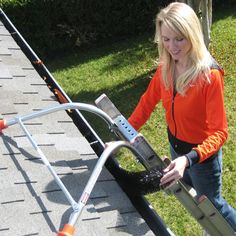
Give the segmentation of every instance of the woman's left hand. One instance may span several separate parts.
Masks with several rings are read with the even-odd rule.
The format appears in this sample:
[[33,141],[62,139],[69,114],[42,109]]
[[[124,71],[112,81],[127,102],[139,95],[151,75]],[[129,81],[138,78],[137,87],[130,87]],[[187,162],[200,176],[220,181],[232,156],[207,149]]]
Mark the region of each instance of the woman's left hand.
[[160,185],[168,185],[168,187],[169,187],[175,183],[180,179],[182,178],[184,173],[185,169],[189,164],[188,160],[186,156],[180,156],[174,160],[163,170],[165,174],[164,175],[161,179],[160,181]]

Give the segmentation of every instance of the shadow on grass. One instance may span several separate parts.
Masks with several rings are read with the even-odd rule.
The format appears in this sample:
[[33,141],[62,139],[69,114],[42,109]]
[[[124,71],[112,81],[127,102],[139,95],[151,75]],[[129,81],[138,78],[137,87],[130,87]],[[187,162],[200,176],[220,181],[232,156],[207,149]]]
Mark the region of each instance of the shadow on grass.
[[155,45],[152,43],[154,35],[154,31],[153,33],[146,33],[142,35],[138,35],[137,37],[133,38],[124,38],[116,39],[112,41],[108,41],[105,45],[103,44],[91,45],[91,47],[82,49],[76,49],[72,52],[64,52],[63,54],[59,55],[55,58],[50,58],[46,66],[49,68],[52,73],[56,71],[60,71],[60,70],[73,68],[76,66],[81,65],[90,61],[94,61],[108,55],[112,55],[111,61],[108,66],[103,69],[107,70],[111,70],[121,68],[127,65],[127,60],[129,60],[129,65],[134,64],[144,56],[143,53],[151,52],[155,50]]
[[[68,94],[72,99],[74,101],[79,101],[87,103],[91,103],[102,94],[105,93],[110,99],[122,114],[127,118],[128,118],[131,113],[134,109],[139,100],[139,99],[142,94],[146,89],[154,72],[155,71],[150,71],[147,73],[137,77],[130,81],[126,81],[112,88],[106,89],[107,90],[102,90],[86,92],[83,91],[72,95]],[[86,112],[82,112],[82,113],[97,133],[104,141],[108,141],[112,139],[113,135],[111,136],[110,132],[107,128],[105,123],[101,120],[97,119],[97,116]]]
[[[134,38],[128,39],[98,48],[92,48],[86,51],[78,51],[64,57],[57,58],[49,63],[49,69],[52,73],[58,71],[65,69],[69,69],[90,61],[95,61],[110,54],[109,62],[102,65],[101,73],[116,71],[124,67],[137,64],[139,60],[142,60],[144,56],[150,57],[149,56],[155,53],[156,46],[152,43],[152,39],[149,34],[147,34]],[[154,71],[151,67],[151,69],[147,68],[147,72],[113,86],[113,87],[105,88],[98,90],[96,88],[92,91],[80,91],[77,93],[73,93],[67,92],[72,101],[74,101],[93,104],[97,97],[104,93],[108,96],[115,105],[125,117],[128,117],[136,105],[141,95],[146,89]],[[106,129],[103,123],[99,121],[95,115],[82,112],[91,125],[95,124],[95,127],[93,127],[98,134],[104,135]],[[110,134],[105,134],[106,138]]]
[[[135,38],[121,39],[115,39],[113,42],[106,45],[98,45],[81,50],[75,51],[71,54],[65,54],[49,62],[49,68],[52,73],[58,71],[65,69],[69,69],[87,62],[99,59],[108,55],[112,55],[109,58],[109,63],[104,63],[101,72],[112,71],[116,72],[116,70],[121,69],[126,66],[134,65],[145,56],[150,57],[156,54],[156,46],[152,43],[154,32],[140,35]],[[113,86],[112,88],[104,88],[99,90],[95,89],[92,91],[81,91],[77,93],[68,93],[68,96],[74,101],[89,103],[93,103],[95,99],[105,92],[107,95],[126,118],[129,116],[135,107],[141,95],[147,87],[151,77],[154,72],[151,67],[150,70],[129,80],[125,81]],[[226,18],[236,16],[236,6],[219,5],[214,7],[213,12],[213,23]],[[95,124],[96,127],[93,127],[102,137],[105,131],[103,124],[93,115],[82,112],[91,124]]]

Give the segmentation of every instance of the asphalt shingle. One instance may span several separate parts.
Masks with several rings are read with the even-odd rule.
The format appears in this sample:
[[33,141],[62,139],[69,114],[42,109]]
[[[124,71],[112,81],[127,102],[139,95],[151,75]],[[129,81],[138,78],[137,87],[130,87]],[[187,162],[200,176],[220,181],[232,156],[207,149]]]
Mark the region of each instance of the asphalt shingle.
[[[30,235],[54,235],[67,223],[72,210],[65,196],[41,160],[39,155],[33,148],[18,125],[13,125],[2,132],[0,142],[0,236],[11,235],[17,236]],[[93,170],[98,158],[85,138],[81,134],[65,111],[62,111],[24,122],[29,131],[74,199],[78,200]],[[8,120],[58,104],[56,99],[42,79],[1,22],[0,23],[0,117]],[[76,235],[138,235],[154,235],[133,206],[126,195],[121,189],[109,171],[104,167],[96,185],[76,225]]]

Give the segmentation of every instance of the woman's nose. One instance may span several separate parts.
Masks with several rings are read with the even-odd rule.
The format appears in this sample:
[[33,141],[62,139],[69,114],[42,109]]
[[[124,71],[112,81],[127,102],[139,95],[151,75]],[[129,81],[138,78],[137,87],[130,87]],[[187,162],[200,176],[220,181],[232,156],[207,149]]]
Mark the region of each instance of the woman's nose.
[[170,40],[169,43],[169,49],[171,49],[172,50],[177,48],[177,46],[175,40]]

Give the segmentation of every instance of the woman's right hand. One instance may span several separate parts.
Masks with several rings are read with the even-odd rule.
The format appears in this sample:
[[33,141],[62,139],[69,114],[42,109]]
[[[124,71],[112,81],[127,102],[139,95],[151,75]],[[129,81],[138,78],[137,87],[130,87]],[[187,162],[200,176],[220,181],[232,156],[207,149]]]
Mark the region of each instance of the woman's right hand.
[[164,171],[164,176],[161,178],[160,182],[160,186],[168,185],[168,187],[169,187],[177,182],[177,181],[183,177],[185,169],[189,164],[188,160],[186,156],[181,156],[172,161],[171,162],[163,171]]

